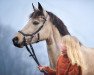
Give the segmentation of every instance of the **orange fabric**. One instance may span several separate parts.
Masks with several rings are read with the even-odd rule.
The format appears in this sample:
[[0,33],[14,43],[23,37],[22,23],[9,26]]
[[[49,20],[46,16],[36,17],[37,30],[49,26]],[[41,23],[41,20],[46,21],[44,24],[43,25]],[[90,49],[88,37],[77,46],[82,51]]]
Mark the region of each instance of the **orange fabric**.
[[[82,75],[81,68],[82,67],[75,65],[77,64],[73,65],[71,64],[67,56],[68,55],[63,55],[65,56],[61,55],[58,59],[56,69],[56,71],[52,69],[49,67],[45,67],[45,69],[43,69],[49,73],[47,75]],[[45,75],[47,74],[43,74]]]
[[43,75],[56,75],[56,70],[54,70],[49,67],[45,67],[45,69],[44,70],[48,73]]

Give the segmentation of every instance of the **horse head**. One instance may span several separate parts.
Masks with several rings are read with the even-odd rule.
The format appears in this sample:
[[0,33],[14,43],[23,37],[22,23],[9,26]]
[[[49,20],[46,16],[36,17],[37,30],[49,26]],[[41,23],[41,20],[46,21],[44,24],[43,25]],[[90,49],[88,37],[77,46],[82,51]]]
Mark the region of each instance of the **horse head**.
[[15,46],[20,48],[24,46],[24,41],[25,41],[27,45],[31,43],[37,43],[35,42],[45,40],[49,37],[51,29],[51,25],[49,25],[50,23],[49,17],[48,13],[44,10],[40,3],[38,3],[38,9],[36,8],[35,7],[32,3],[32,6],[34,10],[32,14],[30,16],[29,20],[25,26],[24,28],[23,28],[19,31],[18,32],[15,37],[14,37],[12,41],[13,41],[13,43]]
[[49,58],[51,67],[55,69],[56,65],[56,63],[57,59],[60,54],[60,50],[62,47],[62,41],[61,41],[63,36],[68,35],[70,34],[67,29],[67,28],[60,18],[59,18],[54,14],[51,12],[44,10],[40,3],[38,3],[38,8],[37,8],[32,4],[33,9],[34,9],[33,13],[31,14],[29,20],[25,26],[25,27],[20,30],[13,39],[13,44],[17,47],[22,48],[24,46],[35,43],[39,41],[46,40],[48,51]]

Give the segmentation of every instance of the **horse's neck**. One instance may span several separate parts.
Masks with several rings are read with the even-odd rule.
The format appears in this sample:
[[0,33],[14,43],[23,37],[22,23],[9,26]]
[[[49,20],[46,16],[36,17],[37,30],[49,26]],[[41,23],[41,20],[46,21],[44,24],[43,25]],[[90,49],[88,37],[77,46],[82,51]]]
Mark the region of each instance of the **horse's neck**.
[[53,68],[57,67],[56,66],[57,59],[60,54],[60,50],[62,47],[61,48],[62,40],[61,41],[62,37],[61,37],[59,32],[55,26],[52,27],[52,32],[50,37],[48,37],[50,38],[46,40],[48,48],[48,54],[50,62],[50,66]]
[[47,51],[48,49],[48,53],[50,64],[50,66],[55,69],[57,60],[57,56],[58,52],[56,55],[57,49],[56,44],[54,39],[52,35],[51,38],[50,37],[47,41],[47,49],[48,47]]
[[[81,75],[94,75],[94,63],[93,59],[94,55],[94,51],[93,53],[94,49],[92,48],[87,47],[83,45],[81,47],[81,51],[80,49],[81,53],[80,57],[81,57],[80,61],[82,62],[82,67],[81,65],[82,69],[82,73],[84,73]],[[91,67],[92,67],[92,68],[91,69]]]

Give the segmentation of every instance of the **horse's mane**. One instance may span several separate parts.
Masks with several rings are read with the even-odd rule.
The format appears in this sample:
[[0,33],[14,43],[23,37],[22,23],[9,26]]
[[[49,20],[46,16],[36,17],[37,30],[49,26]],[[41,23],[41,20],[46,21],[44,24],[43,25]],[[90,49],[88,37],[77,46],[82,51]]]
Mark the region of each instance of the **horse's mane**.
[[63,37],[63,43],[66,45],[67,49],[67,53],[70,60],[72,64],[76,64],[84,67],[85,69],[86,67],[86,66],[84,62],[83,56],[81,51],[81,49],[82,51],[81,46],[83,46],[83,45],[76,37],[68,35],[67,35]]
[[70,34],[67,29],[67,28],[64,24],[57,16],[52,13],[47,11],[47,12],[50,17],[50,19],[54,26],[55,25],[56,26],[62,36]]

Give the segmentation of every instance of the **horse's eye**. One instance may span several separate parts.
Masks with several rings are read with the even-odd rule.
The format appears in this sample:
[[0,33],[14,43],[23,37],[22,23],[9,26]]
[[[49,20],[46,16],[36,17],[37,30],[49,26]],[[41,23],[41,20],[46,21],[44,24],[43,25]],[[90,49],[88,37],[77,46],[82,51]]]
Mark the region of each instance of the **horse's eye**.
[[34,21],[33,23],[34,25],[38,25],[40,23],[38,21]]

